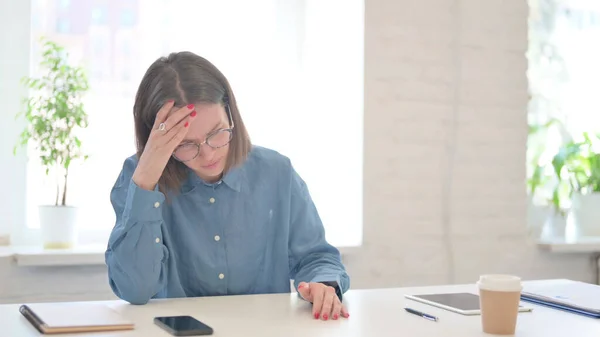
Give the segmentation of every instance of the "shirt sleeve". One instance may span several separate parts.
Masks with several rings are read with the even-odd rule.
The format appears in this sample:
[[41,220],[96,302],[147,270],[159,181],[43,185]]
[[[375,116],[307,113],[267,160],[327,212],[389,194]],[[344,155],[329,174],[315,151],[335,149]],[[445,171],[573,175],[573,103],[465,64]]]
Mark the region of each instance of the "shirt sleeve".
[[341,256],[338,250],[326,241],[324,228],[322,222],[305,183],[293,168],[292,170],[291,181],[290,230],[289,247],[291,276],[294,280],[296,290],[300,282],[317,282],[337,285],[337,291],[339,297],[349,289],[350,279],[341,260]]
[[163,194],[156,190],[150,191],[140,188],[133,182],[132,177],[136,164],[130,157],[125,163],[117,181],[111,191],[111,201],[116,217],[116,223],[110,235],[105,257],[108,268],[109,283],[114,293],[120,298],[134,304],[145,304],[161,290],[166,286],[166,262],[169,256],[169,252],[163,241],[161,227],[163,223],[162,209],[165,198]]

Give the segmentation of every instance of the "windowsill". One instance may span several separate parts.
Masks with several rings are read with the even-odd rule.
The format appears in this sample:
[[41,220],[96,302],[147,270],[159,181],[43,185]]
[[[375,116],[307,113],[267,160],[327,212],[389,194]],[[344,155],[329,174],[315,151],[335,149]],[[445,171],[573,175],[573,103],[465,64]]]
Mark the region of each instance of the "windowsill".
[[[43,249],[42,247],[30,246],[12,246],[0,247],[0,258],[7,257],[12,257],[16,265],[22,267],[64,266],[94,266],[105,265],[105,255],[106,245],[90,245],[88,246],[81,246],[71,249]],[[338,247],[342,256],[355,254],[361,247]]]
[[85,246],[77,247],[70,249],[43,249],[42,247],[30,246],[12,246],[0,247],[0,257],[12,257],[17,265],[22,267],[39,266],[82,266],[105,265],[104,253],[107,247],[98,245]]
[[570,239],[567,239],[563,237],[558,237],[556,238],[548,238],[540,239],[537,243],[539,247],[550,252],[557,253],[600,253],[600,237],[582,237]]

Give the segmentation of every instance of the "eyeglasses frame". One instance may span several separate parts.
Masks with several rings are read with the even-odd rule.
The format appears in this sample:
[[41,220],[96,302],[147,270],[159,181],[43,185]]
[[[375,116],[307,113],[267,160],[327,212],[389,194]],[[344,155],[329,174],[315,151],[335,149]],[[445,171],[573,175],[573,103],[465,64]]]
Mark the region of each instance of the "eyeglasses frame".
[[[223,128],[215,130],[207,135],[204,141],[200,143],[196,142],[186,142],[185,145],[189,145],[191,144],[195,145],[197,149],[196,154],[194,157],[187,160],[182,160],[176,157],[175,153],[179,147],[183,145],[183,144],[178,145],[173,152],[172,155],[173,158],[181,162],[187,162],[197,158],[200,153],[201,146],[205,144],[210,147],[214,149],[222,148],[230,143],[233,136],[234,123],[230,109],[229,104],[225,104],[225,109],[227,113],[230,127],[228,128]],[[227,143],[221,146],[217,147],[211,145],[207,142],[210,137],[217,133],[223,131],[227,131],[231,133],[230,139]]]

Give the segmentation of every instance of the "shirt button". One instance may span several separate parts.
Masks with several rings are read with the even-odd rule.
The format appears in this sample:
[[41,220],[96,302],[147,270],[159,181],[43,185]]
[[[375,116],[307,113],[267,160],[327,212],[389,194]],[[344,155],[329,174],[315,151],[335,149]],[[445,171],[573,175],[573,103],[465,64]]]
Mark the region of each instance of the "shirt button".
[[210,203],[214,203],[215,202],[215,198],[210,198],[209,201]]
[[159,243],[160,242],[160,238],[157,237],[155,240],[156,243]]
[[155,208],[158,208],[160,206],[160,202],[155,202],[154,205]]
[[219,279],[224,279],[225,275],[222,273],[220,274],[219,275]]
[[215,235],[214,240],[216,241],[220,241],[220,236],[219,235]]

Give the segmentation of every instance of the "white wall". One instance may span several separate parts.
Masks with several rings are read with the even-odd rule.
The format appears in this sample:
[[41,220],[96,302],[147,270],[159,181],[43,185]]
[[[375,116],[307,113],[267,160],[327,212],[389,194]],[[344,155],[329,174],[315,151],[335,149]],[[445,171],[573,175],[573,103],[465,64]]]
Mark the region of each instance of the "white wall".
[[[561,277],[592,282],[592,266],[588,255],[552,255],[540,252],[528,238],[526,228],[525,159],[527,86],[525,53],[527,38],[527,8],[524,0],[366,0],[365,59],[365,85],[364,246],[362,251],[344,257],[355,288],[471,282],[482,272],[514,272],[527,279]],[[6,259],[0,259],[0,279],[11,281],[0,285],[0,302],[24,301],[24,290],[36,289],[34,295],[46,293],[44,299],[81,299],[110,297],[104,267],[86,268],[61,268],[62,277],[50,268],[16,268]],[[2,90],[0,94],[5,104],[8,98]],[[48,281],[57,281],[59,285],[50,285]],[[0,7],[0,13],[7,13],[4,7]],[[87,294],[83,286],[91,287]]]

